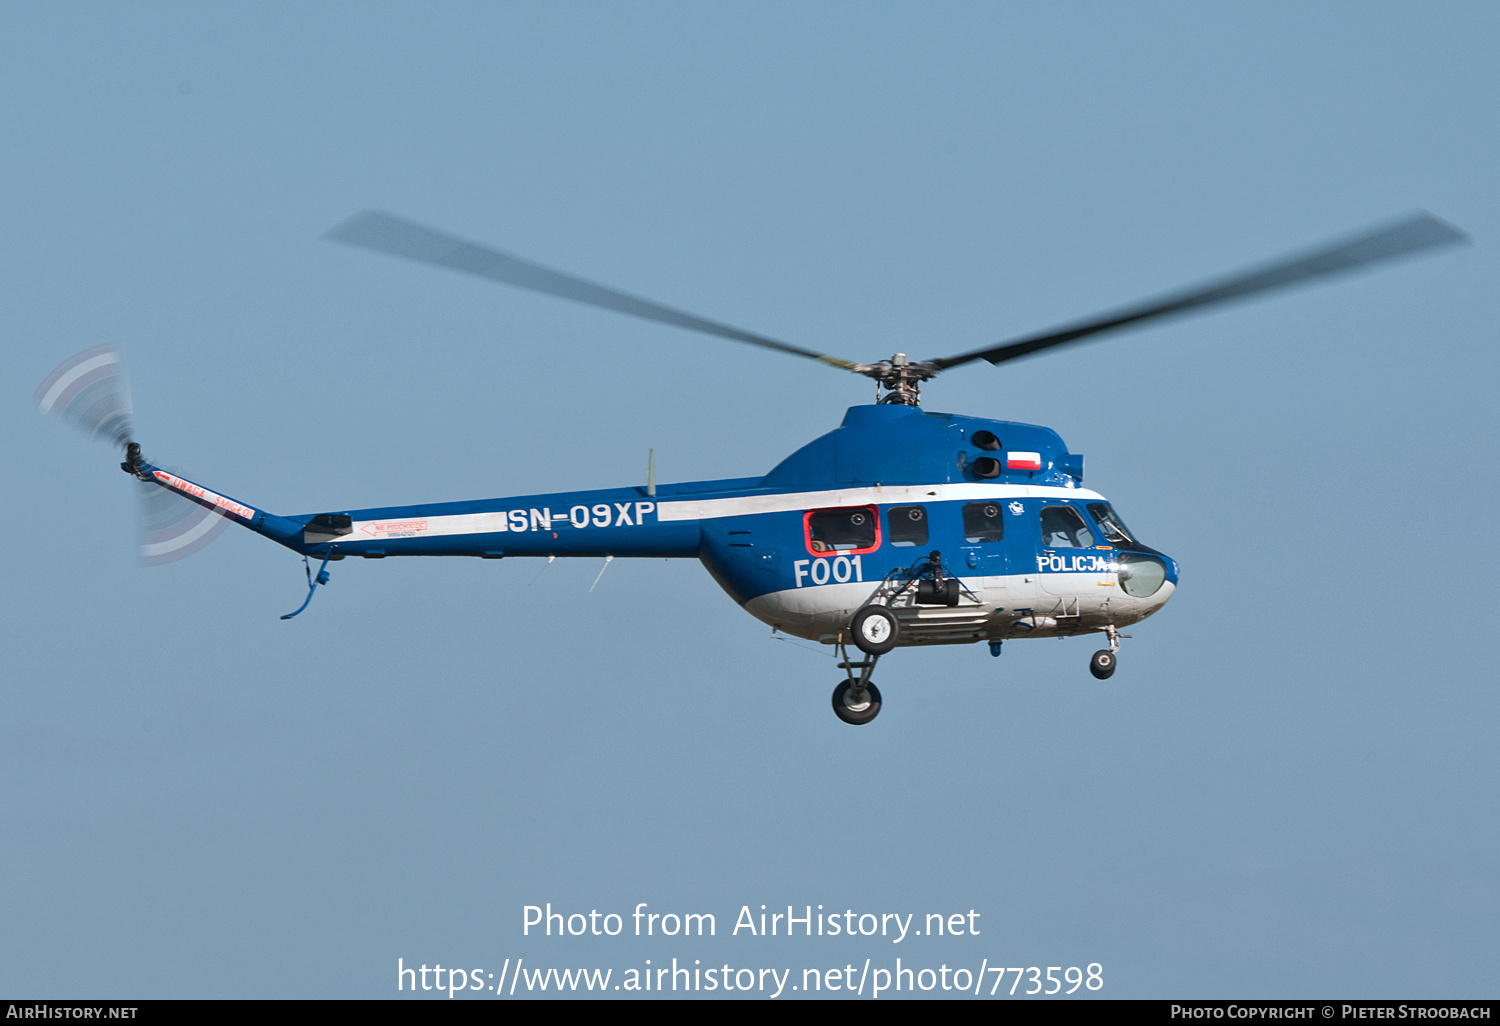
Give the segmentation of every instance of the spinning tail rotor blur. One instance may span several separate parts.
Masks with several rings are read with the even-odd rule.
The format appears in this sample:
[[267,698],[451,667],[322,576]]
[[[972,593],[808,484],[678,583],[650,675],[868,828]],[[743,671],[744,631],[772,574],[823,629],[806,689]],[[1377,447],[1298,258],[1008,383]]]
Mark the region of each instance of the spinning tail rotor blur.
[[[139,459],[139,447],[134,445],[133,407],[129,382],[122,357],[112,345],[106,344],[85,350],[63,362],[40,385],[32,398],[41,411],[80,428],[92,438],[105,440],[124,449],[128,459]],[[207,546],[228,524],[220,515],[150,481],[142,480],[137,486],[141,542],[140,558],[143,565],[157,565],[181,559]]]
[[224,517],[153,482],[141,481],[137,485],[141,538],[140,560],[142,565],[151,566],[172,562],[189,556],[205,547],[221,534],[230,524]]
[[93,438],[105,438],[122,447],[128,444],[133,434],[131,393],[122,358],[112,345],[104,344],[84,351],[66,360],[47,377],[38,388],[33,398],[42,412],[62,419],[84,430]]

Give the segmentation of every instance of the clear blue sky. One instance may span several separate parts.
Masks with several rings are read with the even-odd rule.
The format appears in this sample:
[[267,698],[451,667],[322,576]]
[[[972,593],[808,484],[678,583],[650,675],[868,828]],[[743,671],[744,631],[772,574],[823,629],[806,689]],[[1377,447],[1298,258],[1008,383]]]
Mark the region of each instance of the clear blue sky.
[[[1496,501],[1498,31],[1494,4],[556,4],[8,5],[0,9],[0,329],[6,350],[0,424],[15,462],[0,500],[9,543],[0,621],[0,992],[14,996],[394,996],[396,961],[499,970],[504,958],[625,970],[676,959],[739,966],[1103,965],[1106,996],[1496,996],[1500,887],[1493,572],[1481,547]],[[1108,684],[1087,675],[1093,640],[897,651],[879,667],[886,708],[871,727],[844,727],[828,707],[839,674],[826,652],[772,639],[692,562],[615,563],[591,594],[597,562],[346,561],[302,618],[303,570],[293,555],[243,531],[164,569],[134,566],[131,489],[111,454],[29,408],[31,389],[68,354],[111,340],[127,354],[146,451],[249,503],[284,513],[640,483],[652,447],[661,480],[758,475],[872,395],[868,382],[826,368],[336,246],[318,234],[363,207],[383,208],[706,316],[856,359],[953,354],[1209,276],[1423,207],[1467,229],[1477,244],[1354,279],[996,369],[971,365],[926,389],[927,408],[1047,424],[1060,432],[1136,532],[1181,562],[1182,588],[1162,614],[1135,629]],[[980,936],[885,941],[725,937],[741,905],[905,913],[979,911]],[[714,940],[524,938],[523,905],[715,913]]]

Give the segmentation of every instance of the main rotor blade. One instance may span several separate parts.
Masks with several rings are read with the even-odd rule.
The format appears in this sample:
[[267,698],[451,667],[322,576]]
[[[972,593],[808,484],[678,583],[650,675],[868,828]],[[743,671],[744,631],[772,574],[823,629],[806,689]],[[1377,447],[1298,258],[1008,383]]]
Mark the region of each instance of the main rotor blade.
[[520,259],[381,212],[360,212],[326,232],[325,237],[369,249],[465,272],[496,281],[679,327],[817,360],[852,371],[857,364],[698,317],[541,266]]
[[1217,303],[1231,301],[1319,277],[1356,270],[1379,262],[1432,247],[1467,241],[1468,235],[1426,212],[1310,252],[1151,300],[1137,307],[1129,307],[1076,324],[953,357],[931,361],[940,370],[981,359],[996,364],[1114,330]]

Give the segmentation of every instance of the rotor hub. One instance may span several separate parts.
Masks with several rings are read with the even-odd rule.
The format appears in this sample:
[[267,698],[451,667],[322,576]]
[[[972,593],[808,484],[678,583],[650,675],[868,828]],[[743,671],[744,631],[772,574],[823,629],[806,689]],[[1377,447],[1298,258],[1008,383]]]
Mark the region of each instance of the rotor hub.
[[877,403],[915,406],[920,406],[920,384],[938,374],[940,368],[931,363],[913,363],[902,353],[896,353],[891,360],[883,360],[873,365],[858,365],[854,368],[857,372],[874,379],[878,386]]

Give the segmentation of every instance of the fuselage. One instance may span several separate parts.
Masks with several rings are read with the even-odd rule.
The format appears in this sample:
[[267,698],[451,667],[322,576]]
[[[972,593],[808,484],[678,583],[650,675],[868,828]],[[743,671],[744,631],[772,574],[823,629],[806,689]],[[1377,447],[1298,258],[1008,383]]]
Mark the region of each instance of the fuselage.
[[[1085,633],[1135,623],[1161,607],[1175,590],[1178,569],[1172,560],[1136,541],[1102,496],[1081,487],[1082,457],[1067,453],[1060,436],[1044,427],[923,411],[908,405],[851,407],[839,428],[804,446],[762,477],[341,511],[279,518],[152,469],[158,481],[307,556],[383,558],[420,555],[698,558],[732,598],[765,623],[789,634],[830,643],[840,640],[856,610],[874,600],[889,606],[901,621],[901,644],[915,645]],[[945,573],[962,581],[955,605],[918,604],[914,587],[903,587],[936,551]]]

